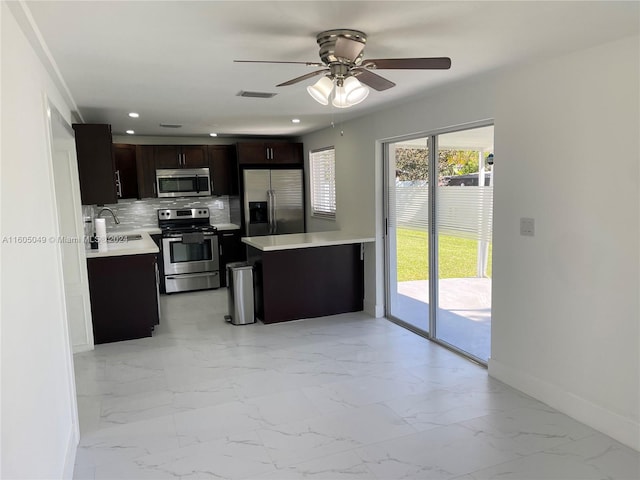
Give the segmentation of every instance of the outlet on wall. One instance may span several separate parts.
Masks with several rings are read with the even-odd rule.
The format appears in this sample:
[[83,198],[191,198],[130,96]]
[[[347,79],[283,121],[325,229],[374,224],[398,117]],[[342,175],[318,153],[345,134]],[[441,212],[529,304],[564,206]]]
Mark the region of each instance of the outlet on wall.
[[535,220],[532,218],[520,218],[520,235],[525,236],[535,236]]

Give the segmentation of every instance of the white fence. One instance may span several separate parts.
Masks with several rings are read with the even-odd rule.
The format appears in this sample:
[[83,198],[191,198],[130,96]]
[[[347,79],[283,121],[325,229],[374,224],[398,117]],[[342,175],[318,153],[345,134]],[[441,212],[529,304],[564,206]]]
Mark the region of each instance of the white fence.
[[[438,202],[437,214],[438,222],[438,233],[458,237],[490,242],[492,238],[493,187],[471,186],[453,186],[437,188]],[[424,231],[428,231],[428,215],[429,207],[427,186],[395,186],[395,201],[396,223],[397,227]]]

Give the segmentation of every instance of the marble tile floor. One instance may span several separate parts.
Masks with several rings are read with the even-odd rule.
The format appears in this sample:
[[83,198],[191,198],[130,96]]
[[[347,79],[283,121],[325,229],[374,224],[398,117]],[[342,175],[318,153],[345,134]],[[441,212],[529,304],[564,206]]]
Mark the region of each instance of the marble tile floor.
[[94,351],[75,355],[75,363],[81,434],[74,475],[76,479],[454,479],[640,479],[640,454],[600,433],[489,377],[486,370],[388,321],[357,313],[266,326],[261,324],[234,326],[225,324],[226,290],[208,291],[162,297],[163,321],[152,338],[96,346]]

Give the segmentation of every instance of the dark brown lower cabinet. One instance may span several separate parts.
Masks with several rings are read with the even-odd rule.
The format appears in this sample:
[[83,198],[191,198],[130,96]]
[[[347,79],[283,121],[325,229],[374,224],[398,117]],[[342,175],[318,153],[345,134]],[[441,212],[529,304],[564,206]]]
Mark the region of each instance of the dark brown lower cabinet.
[[246,259],[246,252],[245,245],[241,241],[240,230],[236,230],[234,231],[218,231],[219,238],[220,258],[219,266],[220,268],[220,273],[221,287],[227,287],[226,274],[226,267],[228,263],[243,261]]
[[139,338],[151,336],[155,325],[159,324],[159,311],[157,283],[157,254],[141,254],[87,259],[94,338],[94,343],[99,344]]
[[364,280],[363,262],[360,256],[361,244],[348,244],[329,246],[271,251],[261,251],[252,247],[247,248],[248,261],[254,266],[256,316],[266,324],[363,310]]

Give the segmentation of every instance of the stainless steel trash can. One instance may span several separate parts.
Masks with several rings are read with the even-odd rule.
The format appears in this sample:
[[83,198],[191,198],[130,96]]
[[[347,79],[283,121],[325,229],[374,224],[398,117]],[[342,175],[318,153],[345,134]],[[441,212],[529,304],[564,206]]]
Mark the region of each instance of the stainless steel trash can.
[[224,317],[227,321],[235,325],[241,325],[255,323],[254,298],[253,275],[253,270],[252,266],[245,262],[235,262],[227,264],[228,305],[229,314]]

